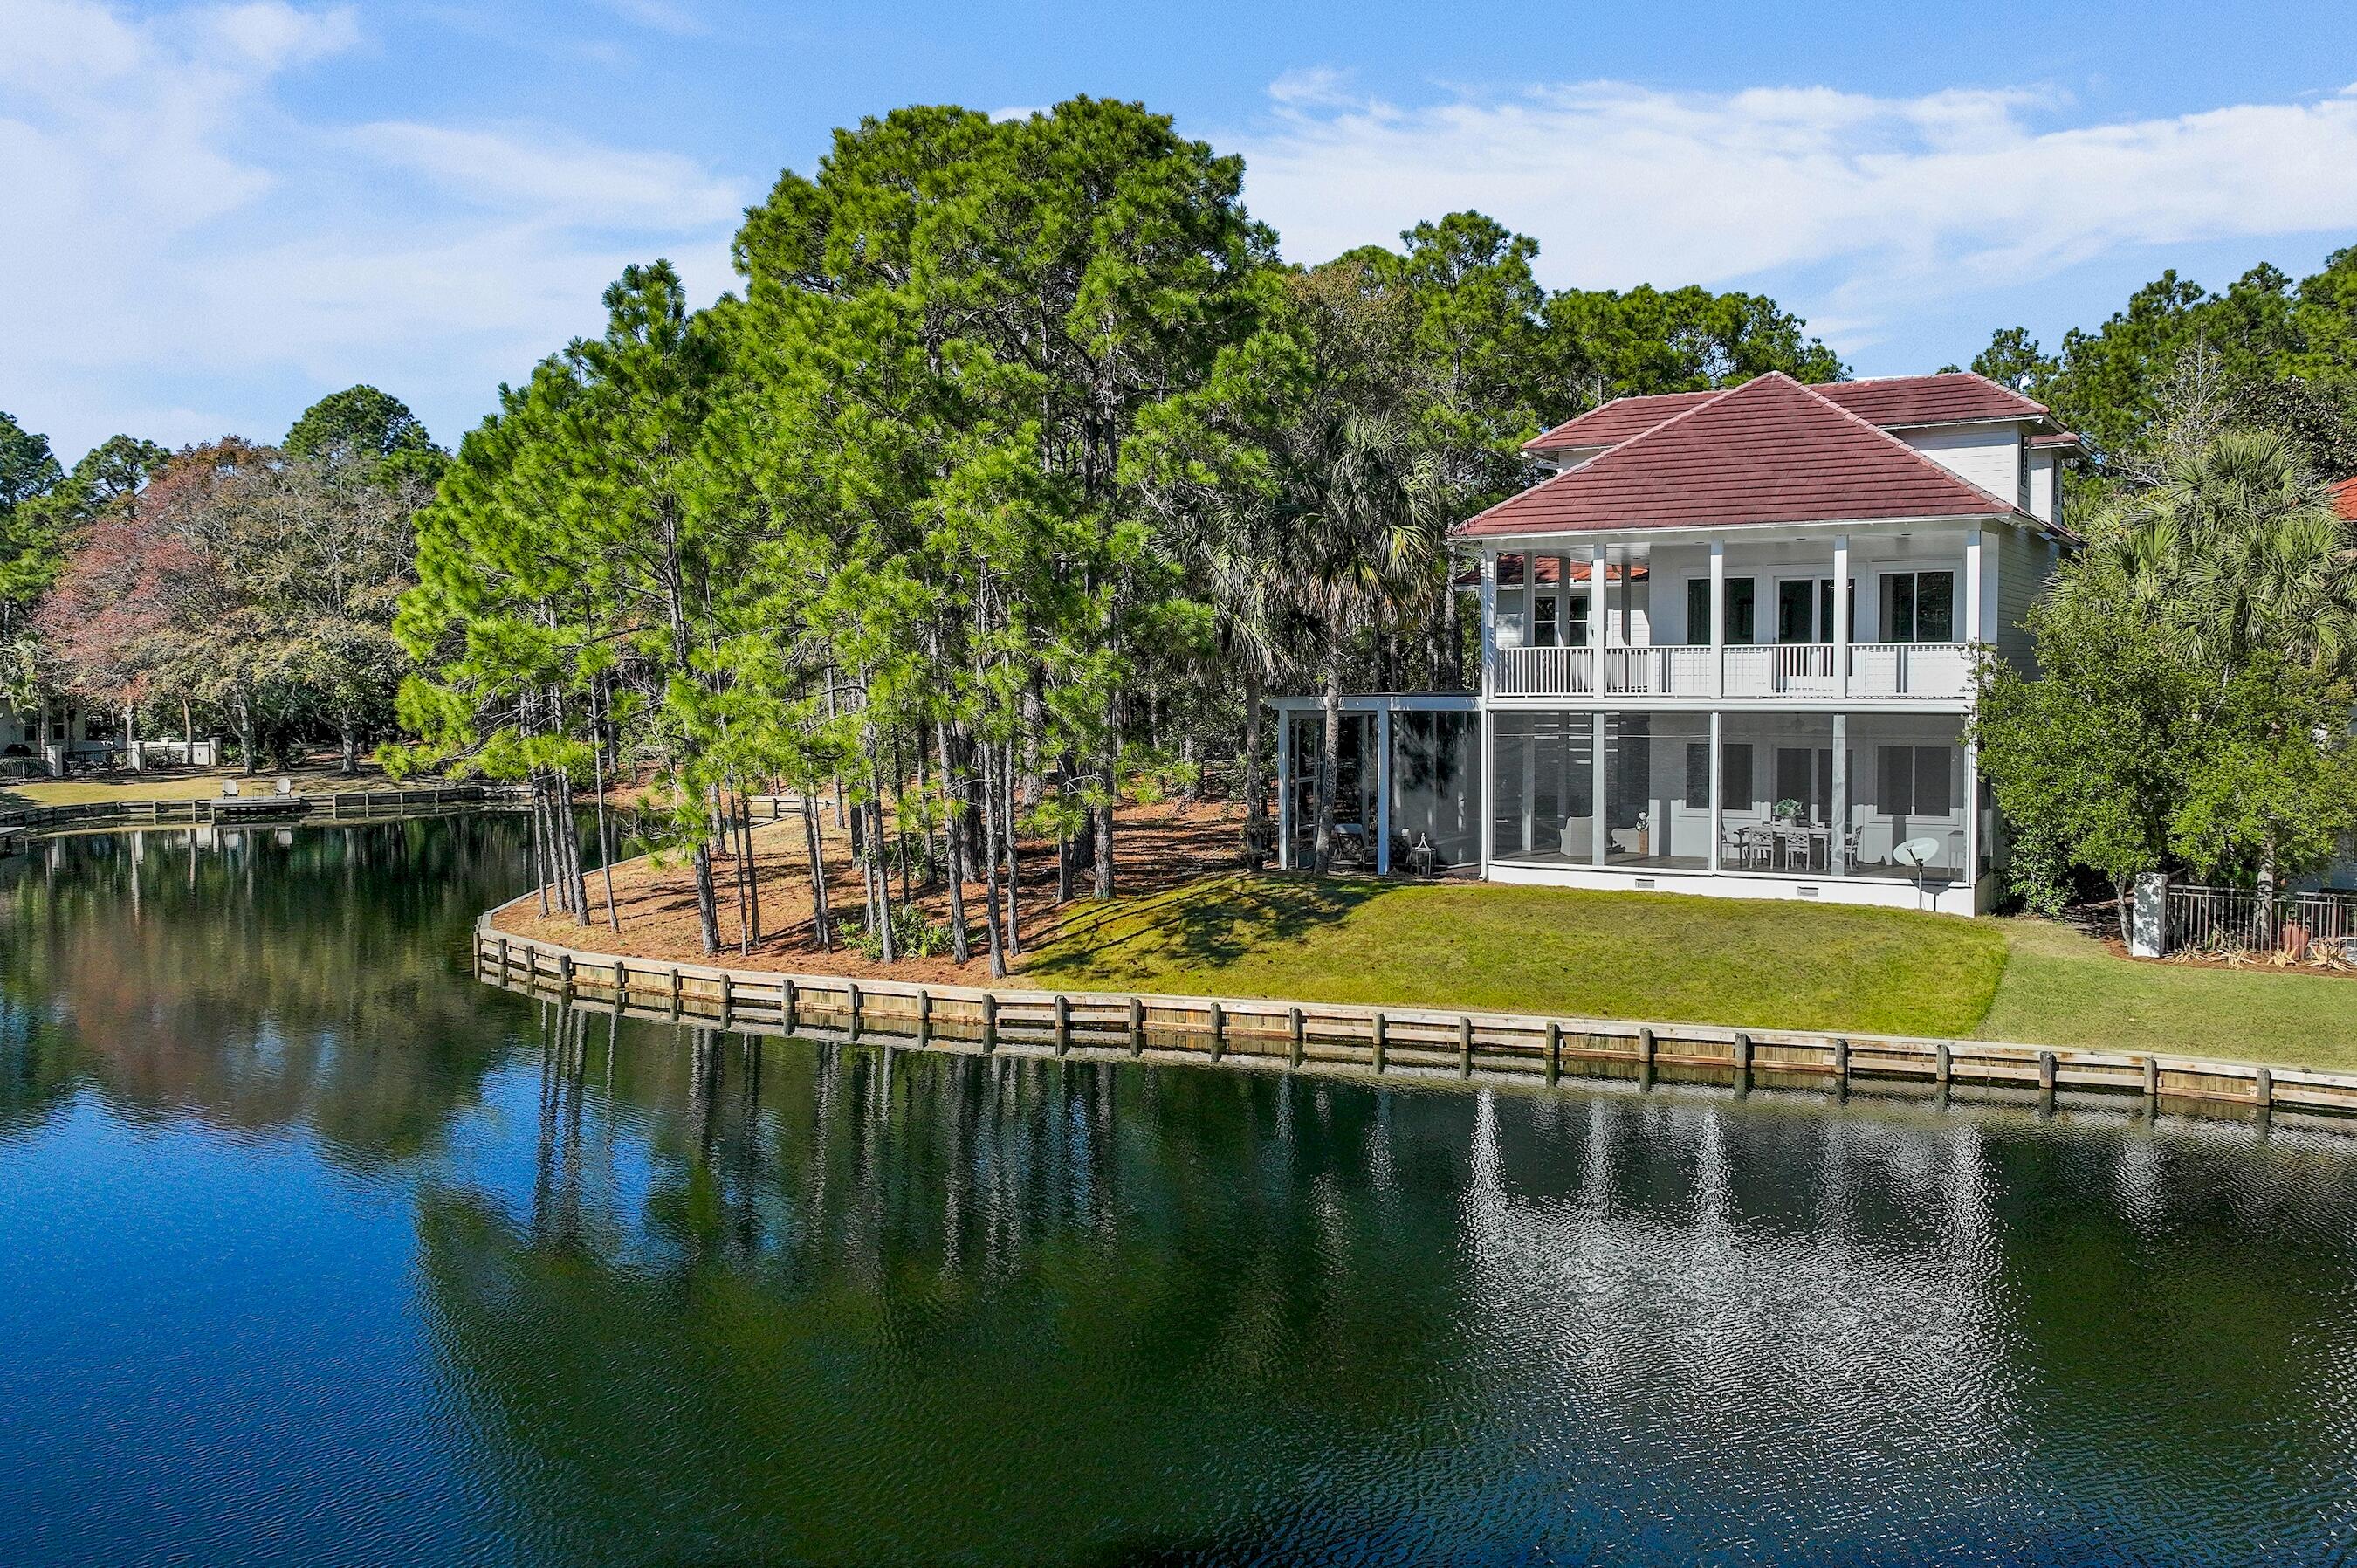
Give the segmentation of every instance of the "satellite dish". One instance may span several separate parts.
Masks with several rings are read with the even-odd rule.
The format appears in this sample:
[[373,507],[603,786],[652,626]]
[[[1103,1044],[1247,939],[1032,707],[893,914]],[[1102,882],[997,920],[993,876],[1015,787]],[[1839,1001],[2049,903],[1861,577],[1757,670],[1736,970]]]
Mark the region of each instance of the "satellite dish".
[[1894,847],[1890,854],[1894,863],[1914,869],[1920,906],[1924,887],[1926,867],[1932,864],[1941,853],[1943,846],[1938,840],[1928,836],[1910,839]]
[[1892,850],[1892,859],[1899,864],[1920,870],[1932,863],[1939,854],[1943,846],[1938,840],[1929,837],[1919,837],[1903,842]]

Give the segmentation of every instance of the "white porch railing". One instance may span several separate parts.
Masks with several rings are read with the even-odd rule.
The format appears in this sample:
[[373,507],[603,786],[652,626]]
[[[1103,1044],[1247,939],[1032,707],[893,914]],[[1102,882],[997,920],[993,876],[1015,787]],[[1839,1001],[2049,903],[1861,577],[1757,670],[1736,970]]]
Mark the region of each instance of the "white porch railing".
[[1493,692],[1498,696],[1581,696],[1592,693],[1595,651],[1582,647],[1526,647],[1498,650]]
[[[1970,694],[1974,667],[1971,645],[1963,643],[1867,643],[1849,646],[1847,693],[1836,676],[1835,648],[1830,644],[1730,645],[1718,651],[1704,645],[1614,646],[1603,650],[1605,694],[1706,699],[1723,693],[1715,676],[1714,659],[1724,658],[1724,697],[1741,699],[1957,700]],[[1498,650],[1492,693],[1501,697],[1586,697],[1595,695],[1596,650],[1584,647],[1528,647]]]
[[1712,650],[1706,646],[1663,646],[1610,647],[1606,650],[1606,690],[1609,694],[1637,694],[1705,698],[1713,694]]
[[1854,643],[1849,650],[1849,696],[1878,698],[1954,699],[1969,693],[1973,666],[1968,644],[1947,643]]
[[1732,697],[1830,697],[1837,694],[1833,648],[1829,643],[1732,646],[1726,648],[1726,695]]

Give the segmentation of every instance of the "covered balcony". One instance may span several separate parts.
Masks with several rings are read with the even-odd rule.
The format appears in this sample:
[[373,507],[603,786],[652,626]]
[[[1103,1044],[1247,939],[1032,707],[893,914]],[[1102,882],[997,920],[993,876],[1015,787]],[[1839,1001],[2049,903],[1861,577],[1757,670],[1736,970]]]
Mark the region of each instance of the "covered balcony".
[[1482,580],[1488,693],[1496,698],[1964,702],[1974,690],[1985,604],[1979,530],[1879,533],[1853,544],[1848,537],[1671,543],[1644,541],[1593,548],[1586,559],[1534,551],[1485,557]]

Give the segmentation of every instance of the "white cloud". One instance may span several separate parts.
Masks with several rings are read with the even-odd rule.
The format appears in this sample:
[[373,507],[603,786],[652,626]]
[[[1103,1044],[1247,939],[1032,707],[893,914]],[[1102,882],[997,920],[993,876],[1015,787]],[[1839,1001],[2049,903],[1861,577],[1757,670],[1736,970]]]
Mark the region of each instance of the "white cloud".
[[745,199],[736,186],[692,159],[602,145],[530,124],[465,127],[410,122],[336,125],[291,113],[284,97],[294,72],[352,53],[363,40],[353,12],[264,1],[140,14],[97,0],[0,0],[0,264],[39,306],[16,314],[0,362],[0,405],[45,431],[68,456],[121,427],[171,442],[238,432],[273,437],[310,395],[358,380],[376,381],[415,403],[447,440],[488,403],[490,388],[601,319],[598,293],[625,263],[669,253],[702,295],[728,282],[726,243]]
[[580,225],[703,226],[733,220],[741,212],[742,196],[731,183],[714,177],[690,159],[668,154],[623,152],[544,132],[468,130],[411,123],[364,125],[352,133],[353,143],[385,164],[408,169],[443,188],[500,209],[532,209],[544,220]]
[[1673,93],[1609,81],[1541,87],[1512,94],[1463,95],[1408,109],[1346,93],[1347,78],[1319,71],[1291,73],[1270,87],[1271,116],[1256,130],[1224,141],[1245,154],[1249,200],[1298,260],[1318,260],[1364,242],[1389,242],[1417,220],[1474,207],[1541,241],[1541,274],[1555,285],[1732,285],[1807,274],[1818,325],[1865,338],[1922,299],[2035,280],[2124,247],[2357,229],[2357,87],[2304,102],[2242,105],[2172,117],[2065,127],[2050,124],[2061,96],[2046,90],[1950,91],[1912,98],[1882,98],[1817,89],[1758,89],[1722,94]]
[[599,0],[605,9],[625,19],[651,29],[684,38],[704,35],[711,30],[704,18],[688,6],[670,0]]

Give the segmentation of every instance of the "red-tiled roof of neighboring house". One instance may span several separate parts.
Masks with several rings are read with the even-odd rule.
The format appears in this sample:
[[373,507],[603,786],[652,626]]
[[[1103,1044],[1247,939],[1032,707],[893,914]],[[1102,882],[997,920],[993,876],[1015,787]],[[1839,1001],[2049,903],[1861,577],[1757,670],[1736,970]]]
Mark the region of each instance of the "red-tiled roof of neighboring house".
[[2357,476],[2335,482],[2330,488],[2336,511],[2342,520],[2357,521]]
[[[1651,571],[1647,564],[1608,563],[1606,573],[1606,583],[1638,582],[1648,580]],[[1537,564],[1535,581],[1539,586],[1558,585],[1564,579],[1557,556],[1533,554]],[[1522,555],[1501,558],[1499,579],[1500,586],[1518,586],[1522,583],[1521,569]],[[1478,564],[1469,562],[1458,570],[1454,580],[1458,586],[1471,586],[1479,583],[1480,570]],[[1569,581],[1576,583],[1587,581],[1593,571],[1587,559],[1575,559],[1570,562]]]
[[[2045,406],[1971,371],[1815,384],[1813,391],[1878,426],[1897,427],[2002,420],[2040,420],[2050,413]],[[1617,398],[1525,442],[1523,450],[1534,453],[1616,445],[1721,395],[1719,390]]]
[[1585,463],[1499,503],[1458,527],[1459,537],[1609,530],[1891,519],[2012,515],[2016,508],[1978,489],[1824,395],[1829,389],[1806,387],[1782,373],[1770,373],[1692,404]]

